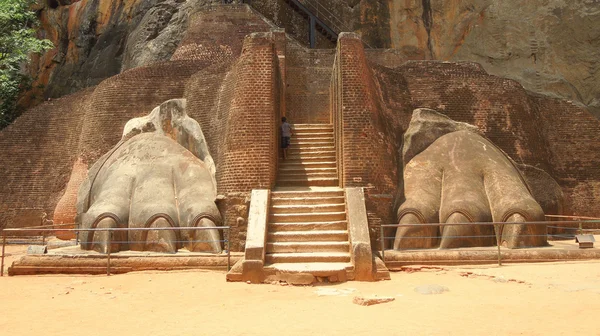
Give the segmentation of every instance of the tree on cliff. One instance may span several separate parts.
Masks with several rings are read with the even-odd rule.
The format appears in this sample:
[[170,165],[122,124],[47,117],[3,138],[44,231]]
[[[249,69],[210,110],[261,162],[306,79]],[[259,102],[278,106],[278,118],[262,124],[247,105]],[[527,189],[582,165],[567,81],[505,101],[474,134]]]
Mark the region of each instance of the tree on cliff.
[[23,69],[28,62],[30,53],[38,53],[53,48],[53,44],[48,40],[42,40],[37,38],[35,29],[38,23],[38,19],[35,12],[31,10],[31,6],[37,0],[0,0],[0,129],[6,126],[17,117],[16,104],[19,94],[31,85],[32,80]]

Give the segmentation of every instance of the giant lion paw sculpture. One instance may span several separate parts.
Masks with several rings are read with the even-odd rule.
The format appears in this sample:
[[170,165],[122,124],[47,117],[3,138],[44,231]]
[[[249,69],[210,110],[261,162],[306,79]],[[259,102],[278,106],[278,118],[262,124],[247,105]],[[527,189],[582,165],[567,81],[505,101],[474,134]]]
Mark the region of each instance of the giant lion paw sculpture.
[[399,227],[394,242],[394,249],[427,248],[452,248],[496,245],[496,233],[504,246],[511,248],[546,245],[546,226],[524,225],[523,221],[544,221],[544,212],[533,196],[525,179],[515,164],[507,155],[479,133],[476,127],[463,123],[455,122],[432,110],[420,109],[414,111],[412,119],[404,138],[403,160],[405,164],[404,179],[405,202],[398,209],[399,224],[500,222],[505,224],[493,226],[460,225]]
[[[77,207],[77,220],[80,228],[126,228],[214,227],[220,223],[220,215],[215,203],[216,192],[214,163],[209,153],[199,124],[185,114],[185,100],[170,100],[153,110],[149,116],[130,120],[125,127],[122,140],[92,166],[87,179],[80,188]],[[82,248],[101,252],[127,250],[167,252],[172,253],[183,247],[191,251],[202,251],[221,252],[220,233],[216,230],[184,230],[116,231],[108,247],[109,235],[104,231],[81,231],[80,238]]]

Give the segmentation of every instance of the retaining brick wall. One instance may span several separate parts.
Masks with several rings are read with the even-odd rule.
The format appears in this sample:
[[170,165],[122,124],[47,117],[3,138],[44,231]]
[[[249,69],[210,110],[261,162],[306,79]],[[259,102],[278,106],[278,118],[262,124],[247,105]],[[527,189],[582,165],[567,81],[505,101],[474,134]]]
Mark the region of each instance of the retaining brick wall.
[[370,218],[378,218],[385,223],[393,220],[391,211],[398,186],[398,144],[394,119],[381,104],[381,88],[376,85],[360,39],[356,34],[343,33],[339,38],[333,79],[334,93],[333,102],[337,136],[341,135],[340,146],[342,186],[347,187],[366,187],[367,210]]
[[565,207],[567,214],[600,217],[600,150],[600,122],[583,107],[564,100],[537,96],[532,98],[533,104],[537,110],[539,123],[537,125],[544,136],[548,147],[548,161],[551,167],[550,173],[563,188],[565,196]]
[[[92,88],[66,97],[49,101],[27,111],[12,124],[0,132],[0,147],[2,151],[0,158],[0,213],[5,213],[1,218],[0,227],[18,227],[40,225],[40,214],[46,212],[51,217],[55,207],[69,179],[73,163],[76,160],[83,117]],[[33,208],[38,210],[26,210]]]
[[308,49],[301,46],[293,40],[288,40],[286,56],[286,115],[291,123],[330,123],[330,104],[329,89],[332,72],[333,62],[335,55],[335,49]]
[[200,123],[217,167],[217,178],[218,192],[226,198],[220,204],[225,220],[225,225],[232,226],[232,250],[242,250],[244,245],[247,210],[245,201],[252,189],[273,187],[276,179],[278,150],[277,134],[280,112],[281,77],[279,59],[276,51],[274,33],[252,33],[244,41],[242,54],[236,62],[226,65],[209,67],[193,76],[188,83],[185,95],[188,102],[187,108],[189,115]]

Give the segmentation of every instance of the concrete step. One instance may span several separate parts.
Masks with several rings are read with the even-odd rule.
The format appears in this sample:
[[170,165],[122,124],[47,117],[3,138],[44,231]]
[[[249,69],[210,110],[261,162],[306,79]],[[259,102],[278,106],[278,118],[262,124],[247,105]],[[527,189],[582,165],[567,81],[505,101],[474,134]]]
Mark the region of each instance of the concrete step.
[[322,204],[345,204],[345,196],[325,196],[321,197],[271,197],[271,206],[284,205],[299,205]]
[[334,161],[307,162],[302,162],[296,161],[288,162],[284,161],[280,162],[279,169],[282,170],[300,170],[310,168],[337,168],[336,162]]
[[286,222],[290,223],[299,222],[314,222],[337,221],[342,221],[346,220],[346,211],[342,212],[332,212],[310,213],[292,213],[274,214],[270,214],[270,222],[275,223],[279,223]]
[[298,150],[294,152],[293,153],[291,149],[289,150],[288,151],[288,157],[296,157],[300,158],[313,157],[336,157],[336,153],[334,149],[328,150],[304,151],[298,151]]
[[305,253],[267,253],[265,259],[266,263],[270,264],[277,263],[298,263],[321,262],[350,262],[350,252],[307,252]]
[[302,140],[292,140],[290,143],[290,147],[287,148],[299,148],[318,147],[331,146],[335,146],[335,142],[328,140],[314,139],[316,140],[306,140],[300,139]]
[[320,130],[316,132],[298,132],[294,133],[293,138],[299,139],[314,138],[332,138],[333,140],[333,131],[328,131]]
[[270,209],[270,214],[298,213],[307,213],[340,212],[345,212],[345,203],[339,204],[330,204],[296,205],[272,205]]
[[347,220],[341,220],[339,221],[326,221],[304,222],[270,222],[268,225],[268,232],[272,233],[281,232],[295,232],[318,231],[332,231],[347,230]]
[[340,271],[354,271],[354,267],[351,263],[325,262],[319,263],[307,263],[303,264],[295,263],[276,263],[265,266],[265,269],[273,269],[281,272],[292,273],[310,273],[316,276],[326,275],[333,271],[333,272]]
[[338,177],[337,172],[306,172],[296,171],[294,172],[281,172],[278,174],[278,178],[281,179],[296,179],[317,178],[336,178]]
[[268,233],[268,241],[273,242],[296,242],[309,241],[313,242],[322,241],[337,241],[348,242],[348,230],[319,230],[317,231],[288,231],[272,232]]
[[291,186],[334,186],[339,186],[339,180],[336,176],[336,178],[279,178],[276,183],[277,186],[284,186],[282,187]]
[[323,189],[309,190],[275,190],[271,192],[271,198],[288,198],[311,197],[344,197],[344,190],[340,188],[321,188]]
[[326,151],[330,151],[335,152],[335,148],[333,144],[328,144],[330,145],[322,146],[308,146],[308,145],[300,147],[292,147],[288,148],[288,154],[293,155],[299,154],[312,153]]
[[335,155],[327,154],[323,154],[319,155],[288,155],[286,159],[281,162],[285,162],[290,163],[296,162],[300,163],[307,162],[312,162],[335,161],[336,159]]
[[325,130],[333,130],[333,125],[331,124],[294,124],[292,125],[291,125],[293,130],[300,132],[301,131],[311,131],[324,129]]
[[284,166],[279,168],[279,172],[282,173],[298,174],[305,173],[337,173],[337,168],[331,167],[306,167],[303,165],[290,165],[292,166],[287,165],[289,166]]
[[316,146],[315,144],[317,143],[322,144],[320,143],[324,144],[319,146],[332,146],[334,145],[334,141],[333,137],[322,137],[312,138],[306,137],[302,138],[292,137],[291,141],[290,142],[291,145],[302,146]]
[[266,252],[269,253],[293,253],[316,252],[349,252],[349,242],[325,242],[271,242],[267,243]]

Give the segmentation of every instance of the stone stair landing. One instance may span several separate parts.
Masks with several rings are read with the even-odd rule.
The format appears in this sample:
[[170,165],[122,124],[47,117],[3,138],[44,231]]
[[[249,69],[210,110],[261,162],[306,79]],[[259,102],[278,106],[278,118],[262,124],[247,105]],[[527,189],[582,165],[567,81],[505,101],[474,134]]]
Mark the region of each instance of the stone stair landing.
[[330,124],[295,124],[292,126],[293,134],[287,153],[287,159],[280,161],[277,181],[277,185],[282,187],[299,186],[339,186],[336,158],[335,144],[333,136],[333,126]]
[[309,274],[313,276],[329,278],[330,281],[344,281],[353,278],[353,267],[351,263],[350,247],[346,214],[344,191],[338,188],[307,188],[307,190],[276,190],[271,193],[270,212],[267,229],[267,237],[265,263],[265,271],[266,275],[283,274]]

